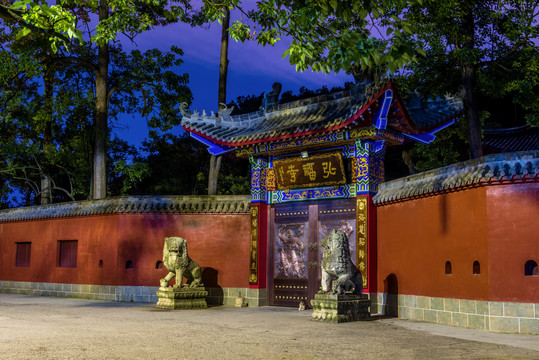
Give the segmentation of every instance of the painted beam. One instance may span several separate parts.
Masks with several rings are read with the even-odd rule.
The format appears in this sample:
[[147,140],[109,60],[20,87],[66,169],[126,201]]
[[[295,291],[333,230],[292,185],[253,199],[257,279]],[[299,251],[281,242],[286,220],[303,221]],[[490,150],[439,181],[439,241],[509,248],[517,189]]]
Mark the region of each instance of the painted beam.
[[190,136],[194,138],[205,145],[208,146],[208,152],[212,155],[216,156],[224,154],[234,150],[234,148],[228,147],[222,147],[192,132],[190,132]]
[[385,90],[385,92],[381,100],[382,103],[377,112],[374,119],[374,124],[377,129],[386,129],[387,125],[387,117],[392,101],[393,97],[393,93],[391,89]]
[[434,141],[436,137],[434,134],[437,132],[442,130],[450,126],[456,122],[456,119],[453,119],[434,129],[429,132],[418,134],[410,134],[402,133],[405,137],[411,140],[419,142],[423,144],[428,144]]

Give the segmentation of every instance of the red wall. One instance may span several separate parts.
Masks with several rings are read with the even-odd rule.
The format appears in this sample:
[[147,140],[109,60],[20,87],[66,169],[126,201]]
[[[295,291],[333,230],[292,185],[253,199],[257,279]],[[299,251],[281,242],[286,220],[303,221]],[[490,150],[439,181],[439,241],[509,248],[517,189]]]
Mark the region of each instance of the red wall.
[[529,260],[533,260],[539,264],[539,183],[528,183],[508,186],[493,186],[487,188],[487,196],[489,252],[490,296],[492,300],[539,302],[539,276],[524,276],[524,264]]
[[[378,283],[380,292],[387,292],[389,274],[395,274],[398,294],[497,301],[510,301],[533,302],[539,301],[539,277],[524,276],[524,265],[526,261],[532,259],[539,263],[539,196],[537,183],[481,187],[384,205],[378,207]],[[480,262],[481,271],[480,275],[474,275],[472,270],[475,259]],[[452,275],[445,275],[445,261],[450,261],[452,265]]]
[[[189,254],[203,269],[205,278],[210,282],[206,286],[237,287],[248,287],[249,221],[249,214],[119,214],[6,223],[0,224],[0,280],[87,284],[158,286],[160,278],[167,274],[166,269],[155,269],[156,262],[162,259],[163,240],[167,236],[180,236],[187,239]],[[58,240],[78,240],[77,268],[58,268]],[[28,242],[32,242],[30,267],[15,267],[16,242]],[[134,269],[126,269],[125,264],[130,259],[134,265]],[[99,260],[103,260],[103,267],[99,268]]]

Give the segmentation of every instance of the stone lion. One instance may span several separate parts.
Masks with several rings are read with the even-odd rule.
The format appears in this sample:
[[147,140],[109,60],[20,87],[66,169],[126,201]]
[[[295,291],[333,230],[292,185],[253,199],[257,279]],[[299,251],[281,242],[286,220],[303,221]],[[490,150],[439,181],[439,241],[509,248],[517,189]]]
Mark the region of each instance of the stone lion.
[[321,266],[322,270],[322,292],[326,293],[331,291],[331,284],[334,279],[333,286],[333,294],[343,294],[350,291],[354,294],[358,294],[362,293],[362,276],[360,272],[354,264],[351,258],[348,239],[345,233],[341,230],[333,229],[326,237],[322,239],[323,257]]
[[[176,276],[176,286],[186,286],[193,287],[204,286],[201,277],[201,268],[196,262],[189,258],[187,248],[187,241],[180,237],[166,237],[165,240],[163,250],[163,263],[169,272],[160,282],[160,287],[167,287],[170,280]],[[187,283],[182,285],[183,276],[187,279]]]

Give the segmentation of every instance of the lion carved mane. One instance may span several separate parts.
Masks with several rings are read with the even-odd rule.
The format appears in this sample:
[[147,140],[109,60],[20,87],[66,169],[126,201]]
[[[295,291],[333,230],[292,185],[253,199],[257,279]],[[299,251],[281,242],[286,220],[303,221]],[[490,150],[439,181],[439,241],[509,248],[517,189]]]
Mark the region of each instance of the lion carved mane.
[[[160,287],[167,287],[169,282],[172,278],[176,277],[176,286],[187,286],[192,287],[203,286],[201,275],[201,268],[196,262],[189,258],[187,248],[187,241],[180,237],[166,237],[165,240],[163,250],[163,262],[166,268],[169,272],[160,282]],[[183,276],[187,279],[187,284],[182,285]]]
[[345,233],[341,230],[333,229],[326,237],[322,239],[323,257],[321,266],[322,270],[322,292],[326,293],[331,291],[331,284],[334,279],[333,286],[333,294],[343,294],[350,291],[354,294],[358,294],[362,293],[363,287],[362,276],[360,272],[353,263],[350,253],[348,239]]

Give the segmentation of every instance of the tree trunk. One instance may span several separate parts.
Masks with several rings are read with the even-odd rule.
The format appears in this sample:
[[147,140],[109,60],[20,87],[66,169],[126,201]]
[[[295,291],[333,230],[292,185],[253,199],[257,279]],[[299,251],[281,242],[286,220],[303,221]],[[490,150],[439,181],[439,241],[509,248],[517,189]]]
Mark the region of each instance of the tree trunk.
[[[227,9],[223,19],[222,30],[220,60],[219,82],[218,103],[218,109],[220,110],[226,106],[221,104],[226,104],[226,88],[228,64],[228,46],[229,40],[228,31],[230,19],[230,11]],[[208,195],[215,195],[217,192],[218,179],[222,158],[223,157],[211,155],[210,163],[210,167],[208,179]]]
[[469,154],[470,158],[473,159],[483,156],[481,136],[481,126],[478,109],[478,105],[474,95],[474,86],[475,70],[471,64],[465,64],[461,66],[462,84],[465,92],[464,103],[464,109],[466,118],[468,121],[467,131],[468,130]]
[[222,156],[216,156],[212,155],[210,159],[210,166],[208,184],[208,195],[216,195],[217,191],[216,192],[217,188],[218,177],[220,169],[222,158]]
[[474,95],[475,79],[475,67],[471,59],[475,44],[475,27],[473,9],[474,3],[467,0],[463,0],[460,5],[464,11],[462,26],[464,33],[464,37],[463,46],[465,59],[460,63],[461,77],[461,81],[464,91],[464,110],[468,125],[469,157],[473,159],[483,156],[481,137],[481,125],[480,121],[477,101]]
[[[107,182],[106,165],[106,159],[107,155],[106,148],[106,143],[108,136],[108,94],[107,83],[109,60],[109,51],[108,44],[104,44],[99,47],[98,52],[98,64],[95,76],[95,99],[96,103],[94,127],[95,135],[93,163],[93,199],[102,199],[106,197],[106,186]],[[99,11],[99,21],[105,20],[108,16],[108,5],[106,0],[100,0]]]
[[52,70],[47,68],[44,78],[44,107],[46,114],[46,120],[43,134],[42,149],[45,160],[45,163],[41,164],[40,188],[41,192],[40,200],[40,204],[43,205],[52,203],[52,186],[49,175],[47,160],[50,154],[49,151],[49,147],[52,143],[52,123],[53,109],[52,105],[53,91],[53,79],[51,74]]

